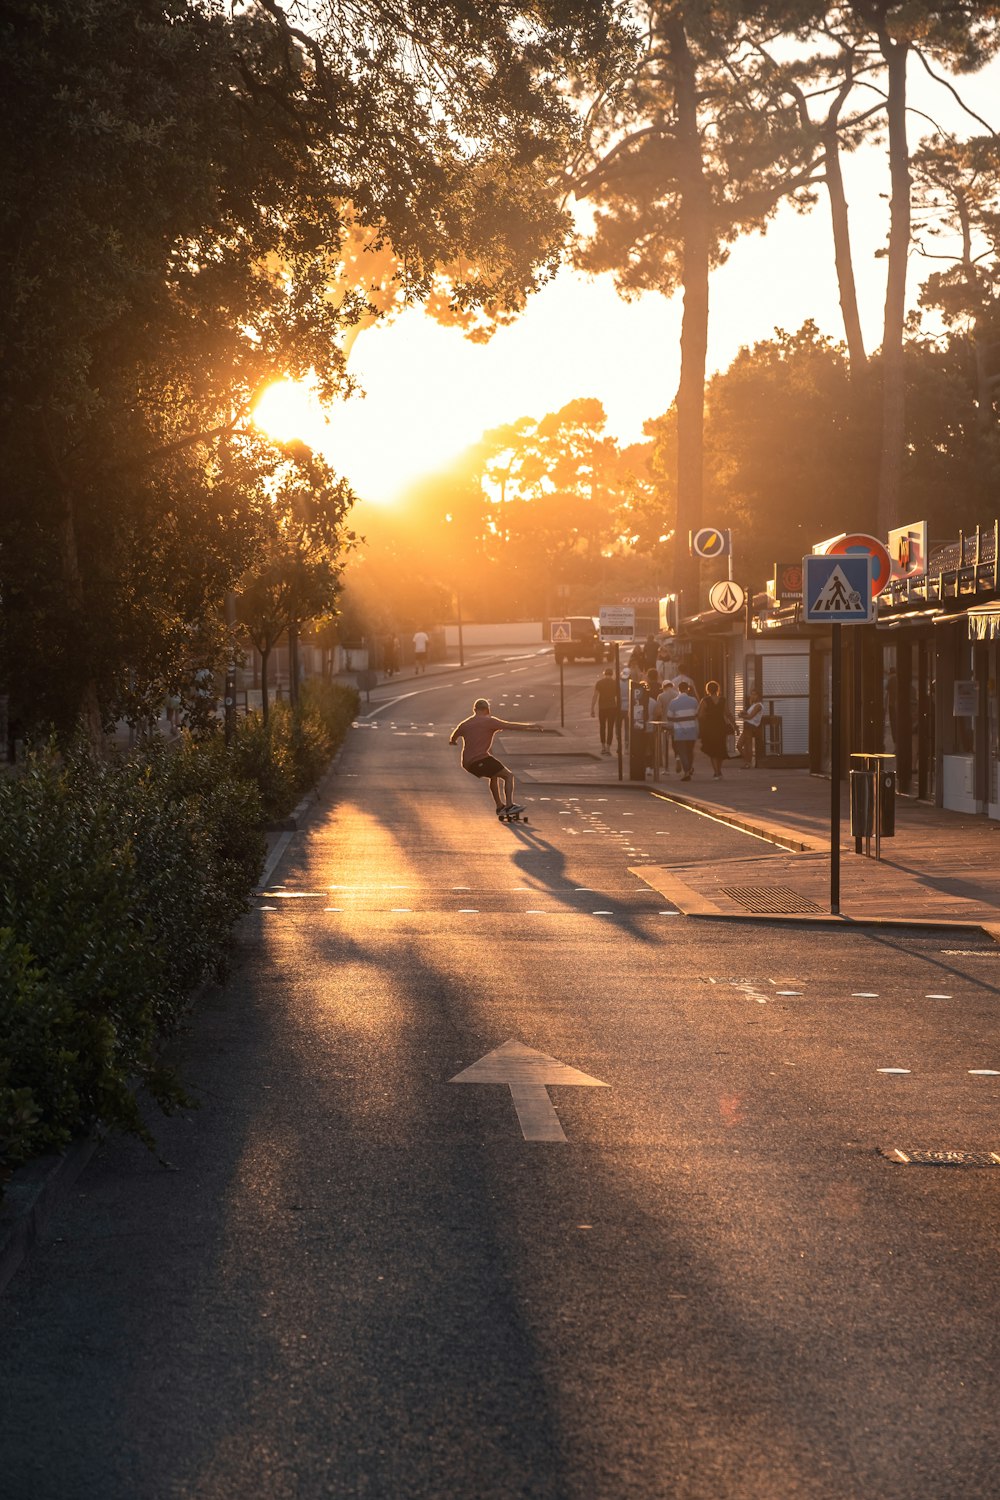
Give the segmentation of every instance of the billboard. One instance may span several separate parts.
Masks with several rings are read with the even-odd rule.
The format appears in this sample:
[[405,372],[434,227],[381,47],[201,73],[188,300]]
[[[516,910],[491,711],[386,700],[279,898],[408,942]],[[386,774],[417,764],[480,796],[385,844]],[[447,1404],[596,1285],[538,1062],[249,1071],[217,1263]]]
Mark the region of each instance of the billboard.
[[927,572],[928,528],[926,520],[889,530],[887,544],[891,565],[892,580],[921,577]]

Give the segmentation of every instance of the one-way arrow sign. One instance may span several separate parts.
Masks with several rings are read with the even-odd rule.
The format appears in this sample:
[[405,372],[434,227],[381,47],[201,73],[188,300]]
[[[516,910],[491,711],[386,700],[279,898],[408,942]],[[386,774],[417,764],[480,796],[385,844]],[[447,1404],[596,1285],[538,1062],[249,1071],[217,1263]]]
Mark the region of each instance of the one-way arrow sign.
[[568,1085],[588,1087],[609,1087],[605,1083],[515,1040],[510,1040],[486,1055],[449,1081],[452,1083],[504,1084],[509,1087],[524,1138],[530,1141],[565,1142],[566,1138],[547,1091],[549,1085]]

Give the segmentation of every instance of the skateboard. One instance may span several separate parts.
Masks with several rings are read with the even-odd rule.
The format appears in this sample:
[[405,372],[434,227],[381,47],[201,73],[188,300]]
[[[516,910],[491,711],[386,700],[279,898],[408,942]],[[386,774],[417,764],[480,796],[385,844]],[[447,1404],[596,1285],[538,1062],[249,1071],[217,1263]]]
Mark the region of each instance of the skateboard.
[[525,812],[501,816],[496,820],[501,823],[514,823],[514,822],[527,824],[529,820]]

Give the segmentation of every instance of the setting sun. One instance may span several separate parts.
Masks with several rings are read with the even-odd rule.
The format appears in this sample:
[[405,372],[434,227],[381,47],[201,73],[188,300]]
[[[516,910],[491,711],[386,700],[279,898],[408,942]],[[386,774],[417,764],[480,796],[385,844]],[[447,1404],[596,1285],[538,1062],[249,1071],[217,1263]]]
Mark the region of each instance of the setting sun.
[[323,449],[329,438],[326,416],[310,385],[303,381],[282,380],[273,384],[266,389],[252,410],[255,424],[272,437],[282,442],[297,439],[319,450]]

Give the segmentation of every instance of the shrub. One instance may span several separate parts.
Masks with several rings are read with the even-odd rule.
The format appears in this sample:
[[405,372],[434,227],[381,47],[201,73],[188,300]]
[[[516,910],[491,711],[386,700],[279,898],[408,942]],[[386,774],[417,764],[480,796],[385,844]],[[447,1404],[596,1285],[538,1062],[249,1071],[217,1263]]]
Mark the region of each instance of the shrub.
[[266,726],[260,716],[253,713],[238,721],[228,756],[235,772],[257,784],[266,816],[271,819],[287,816],[305,791],[313,786],[344,737],[358,709],[358,694],[354,689],[310,679],[301,689],[299,703],[294,710],[284,702],[273,705]]
[[306,690],[297,711],[277,710],[266,728],[257,717],[242,720],[229,747],[220,733],[170,746],[155,740],[122,759],[104,763],[81,751],[60,758],[53,752],[32,758],[20,778],[0,778],[0,817],[5,851],[0,873],[0,1177],[30,1156],[63,1147],[73,1135],[99,1122],[152,1140],[135,1099],[139,1081],[166,1111],[185,1098],[178,1077],[158,1061],[163,1041],[177,1030],[195,988],[221,965],[233,924],[246,905],[264,860],[263,820],[286,813],[321,772],[357,710],[357,693],[324,685]]
[[256,789],[228,774],[209,774],[192,746],[176,754],[156,745],[121,762],[107,764],[83,755],[35,757],[19,780],[0,780],[0,819],[7,844],[0,882],[0,1172],[39,1150],[57,1148],[98,1121],[151,1139],[141,1120],[133,1086],[140,1080],[165,1110],[183,1097],[178,1078],[157,1061],[161,1041],[177,1027],[191,991],[220,962],[234,919],[245,906],[264,854]]

